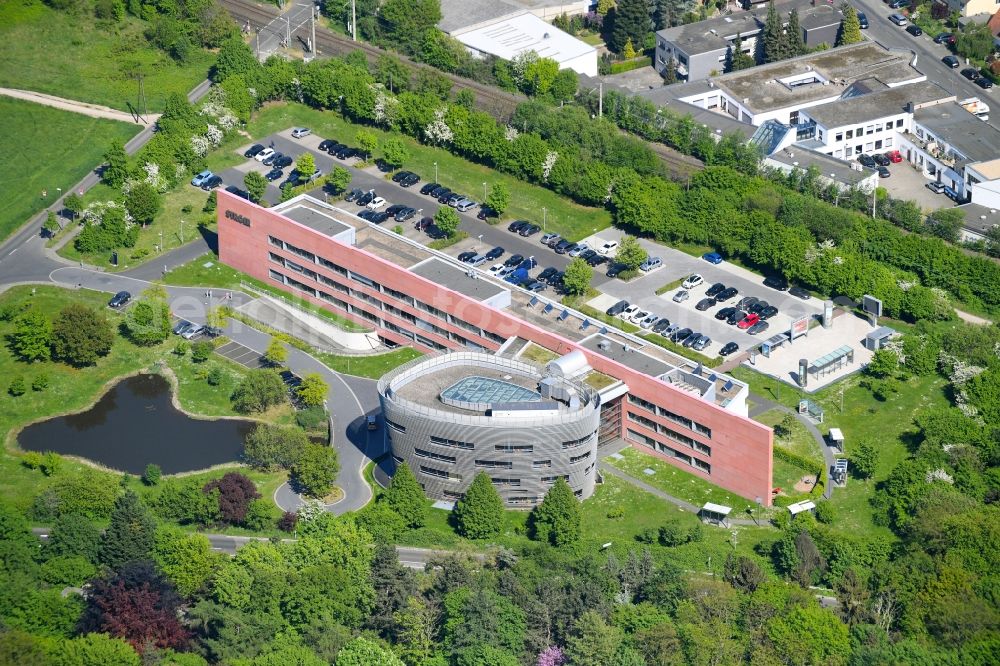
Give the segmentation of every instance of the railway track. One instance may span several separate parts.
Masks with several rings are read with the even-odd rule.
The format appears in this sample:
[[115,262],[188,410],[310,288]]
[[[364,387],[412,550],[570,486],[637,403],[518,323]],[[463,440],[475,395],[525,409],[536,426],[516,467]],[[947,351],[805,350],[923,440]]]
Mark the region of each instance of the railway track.
[[[316,27],[317,54],[321,56],[342,56],[357,50],[363,52],[370,63],[374,63],[380,56],[390,55],[400,60],[415,71],[424,70],[449,78],[455,91],[468,90],[474,94],[476,107],[503,122],[507,122],[519,104],[528,100],[524,96],[512,93],[456,75],[441,71],[428,65],[414,61],[399,53],[387,51],[364,41],[356,41],[322,27]],[[248,21],[254,26],[266,26],[281,14],[275,6],[263,5],[247,0],[217,0],[240,25]],[[681,181],[704,166],[699,160],[679,153],[661,143],[647,142],[675,180]],[[309,31],[303,26],[292,32],[293,39],[299,39],[303,47]]]

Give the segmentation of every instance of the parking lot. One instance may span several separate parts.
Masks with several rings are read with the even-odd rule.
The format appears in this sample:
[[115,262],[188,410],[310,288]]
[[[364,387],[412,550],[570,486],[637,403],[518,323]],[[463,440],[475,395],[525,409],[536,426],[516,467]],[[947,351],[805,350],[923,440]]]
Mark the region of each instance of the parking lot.
[[879,186],[886,189],[892,197],[900,199],[909,199],[914,201],[926,212],[955,206],[955,202],[943,194],[936,193],[925,186],[931,181],[909,163],[905,161],[888,166],[892,177],[879,179]]

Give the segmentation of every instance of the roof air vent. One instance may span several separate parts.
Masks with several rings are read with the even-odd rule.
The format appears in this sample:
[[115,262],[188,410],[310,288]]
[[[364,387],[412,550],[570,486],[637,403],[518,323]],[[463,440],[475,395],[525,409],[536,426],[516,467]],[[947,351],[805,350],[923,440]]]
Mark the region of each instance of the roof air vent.
[[543,39],[548,39],[550,38],[550,34],[546,32],[546,33],[543,34]]

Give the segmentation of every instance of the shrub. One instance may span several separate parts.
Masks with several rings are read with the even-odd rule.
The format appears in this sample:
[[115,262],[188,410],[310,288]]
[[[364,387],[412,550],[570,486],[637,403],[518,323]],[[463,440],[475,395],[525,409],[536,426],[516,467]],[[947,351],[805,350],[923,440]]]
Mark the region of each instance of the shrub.
[[231,397],[235,410],[243,413],[262,412],[287,400],[287,393],[285,385],[281,377],[276,371],[269,369],[259,369],[250,371],[236,387]]
[[162,477],[162,471],[158,465],[150,463],[146,465],[142,477],[142,482],[149,486],[156,486],[160,481]]
[[202,340],[193,344],[191,348],[191,354],[193,362],[200,363],[209,359],[214,349],[212,341]]
[[297,428],[266,424],[260,424],[246,436],[244,447],[244,461],[253,468],[262,470],[291,469],[298,461],[309,442],[305,433]]
[[208,482],[203,488],[203,493],[210,494],[214,491],[218,490],[218,504],[220,519],[224,522],[231,525],[243,525],[248,517],[251,501],[261,498],[253,481],[244,475],[237,472],[228,472],[221,478]]
[[26,391],[26,385],[23,376],[18,375],[11,380],[8,386],[8,393],[12,396],[17,397],[23,395]]
[[312,406],[297,411],[295,415],[296,421],[299,426],[307,431],[314,432],[326,432],[327,420],[327,415],[325,409],[321,406]]
[[50,382],[48,374],[42,373],[35,377],[32,381],[31,387],[33,391],[39,392],[43,391],[48,387]]
[[294,512],[285,511],[278,521],[277,525],[279,529],[285,532],[290,533],[294,532],[298,518],[298,514]]
[[191,344],[187,340],[181,339],[176,342],[173,351],[173,353],[179,357],[184,357],[191,350]]
[[826,501],[816,503],[816,507],[814,513],[817,521],[826,524],[831,524],[836,518],[836,510],[831,503]]
[[215,364],[209,371],[206,376],[206,379],[209,385],[213,386],[217,386],[221,384],[225,376],[221,367]]

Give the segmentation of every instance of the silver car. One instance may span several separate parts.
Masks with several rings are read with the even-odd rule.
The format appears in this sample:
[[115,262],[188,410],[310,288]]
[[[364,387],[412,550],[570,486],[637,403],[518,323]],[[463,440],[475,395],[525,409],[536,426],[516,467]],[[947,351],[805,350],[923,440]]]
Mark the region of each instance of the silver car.
[[189,340],[192,339],[203,332],[205,330],[203,326],[199,324],[192,324],[180,335],[185,339]]
[[292,130],[291,135],[294,138],[302,138],[311,134],[311,129],[302,127],[297,127]]
[[692,348],[697,351],[702,351],[708,347],[712,343],[711,338],[705,335],[701,335],[698,340],[691,345]]
[[658,315],[650,314],[642,320],[639,324],[640,328],[645,329],[649,329],[653,327],[660,318]]
[[680,303],[689,299],[690,297],[690,292],[686,290],[682,289],[677,292],[673,297],[672,301]]

